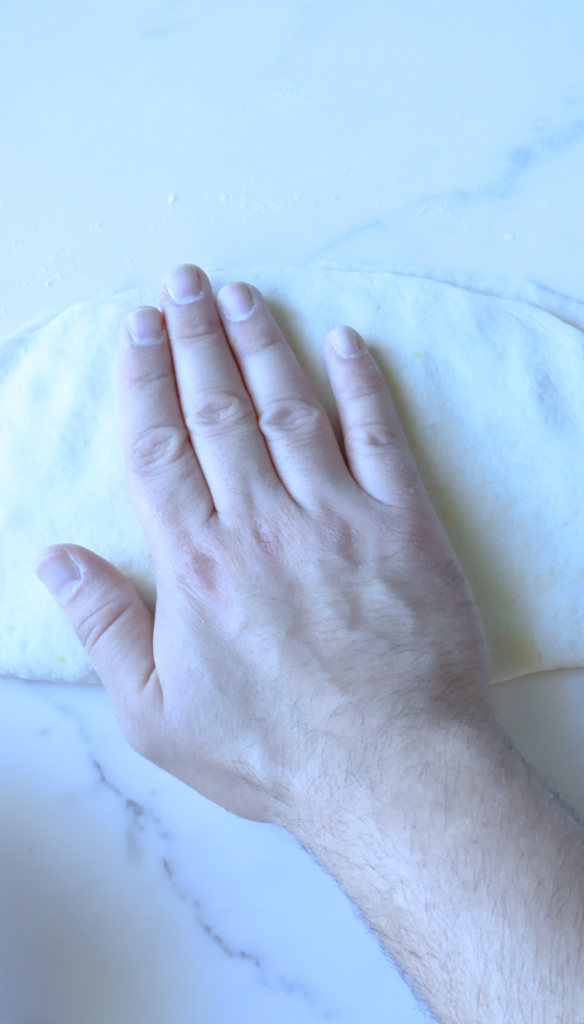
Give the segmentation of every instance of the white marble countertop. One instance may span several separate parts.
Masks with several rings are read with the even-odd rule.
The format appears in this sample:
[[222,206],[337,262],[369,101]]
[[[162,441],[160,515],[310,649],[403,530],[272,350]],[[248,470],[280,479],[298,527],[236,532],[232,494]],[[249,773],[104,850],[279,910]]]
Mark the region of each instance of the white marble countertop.
[[[39,313],[109,291],[157,282],[167,268],[183,260],[209,268],[346,259],[440,268],[528,279],[584,300],[582,173],[584,153],[584,82],[582,75],[583,6],[573,0],[548,5],[502,0],[483,5],[451,0],[393,4],[328,0],[204,4],[197,0],[103,0],[85,3],[25,1],[4,6],[0,39],[0,108],[4,159],[0,189],[0,338]],[[360,1024],[417,1024],[427,1018],[393,964],[385,957],[337,886],[284,831],[233,817],[139,757],[123,742],[104,691],[1,679],[0,692],[0,1017],[16,1024],[302,1024],[324,1020]],[[584,814],[584,671],[529,676],[492,688],[497,716],[525,755]]]

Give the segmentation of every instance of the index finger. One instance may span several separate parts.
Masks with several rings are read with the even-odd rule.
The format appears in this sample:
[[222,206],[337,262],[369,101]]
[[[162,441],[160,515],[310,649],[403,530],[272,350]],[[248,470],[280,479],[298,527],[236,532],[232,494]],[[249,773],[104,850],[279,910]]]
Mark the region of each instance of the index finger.
[[161,312],[154,307],[145,306],[136,308],[120,325],[117,358],[117,394],[126,480],[131,498],[154,561],[163,556],[166,560],[176,550],[179,537],[194,526],[207,523],[214,513],[213,500],[190,439],[179,400],[169,339]]

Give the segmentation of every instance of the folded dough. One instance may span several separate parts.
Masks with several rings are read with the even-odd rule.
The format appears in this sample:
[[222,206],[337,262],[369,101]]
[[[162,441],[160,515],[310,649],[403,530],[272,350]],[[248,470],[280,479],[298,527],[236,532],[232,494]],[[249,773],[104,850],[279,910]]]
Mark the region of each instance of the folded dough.
[[[322,401],[339,441],[342,434],[322,355],[325,333],[338,324],[350,324],[363,335],[387,379],[426,489],[468,577],[483,617],[489,643],[492,683],[537,671],[584,666],[584,473],[584,304],[534,284],[429,270],[327,263],[311,265],[209,271],[215,295],[227,281],[245,280],[259,287]],[[119,322],[137,304],[157,305],[156,286],[102,296],[38,318],[0,344],[0,675],[72,683],[99,683],[99,678],[67,619],[32,571],[34,557],[45,545],[76,543],[97,552],[129,577],[153,612],[156,595],[153,565],[126,487],[116,395],[116,353]]]

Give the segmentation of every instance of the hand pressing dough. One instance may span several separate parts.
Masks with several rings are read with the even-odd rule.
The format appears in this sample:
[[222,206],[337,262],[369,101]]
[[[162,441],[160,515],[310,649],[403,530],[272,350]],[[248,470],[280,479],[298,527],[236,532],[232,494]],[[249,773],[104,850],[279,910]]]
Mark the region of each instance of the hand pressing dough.
[[[226,282],[243,279],[259,287],[326,409],[339,442],[342,437],[336,406],[323,363],[325,333],[339,324],[351,325],[364,337],[387,380],[426,489],[468,577],[483,617],[489,643],[492,683],[533,672],[584,665],[584,304],[528,282],[357,264],[319,264],[300,267],[267,267],[209,271],[215,295]],[[75,542],[100,554],[131,579],[151,611],[155,610],[156,592],[152,561],[126,488],[116,394],[117,333],[122,318],[137,304],[157,305],[156,286],[102,296],[36,319],[0,344],[0,675],[79,684],[100,681],[66,617],[31,569],[36,554],[47,545]]]

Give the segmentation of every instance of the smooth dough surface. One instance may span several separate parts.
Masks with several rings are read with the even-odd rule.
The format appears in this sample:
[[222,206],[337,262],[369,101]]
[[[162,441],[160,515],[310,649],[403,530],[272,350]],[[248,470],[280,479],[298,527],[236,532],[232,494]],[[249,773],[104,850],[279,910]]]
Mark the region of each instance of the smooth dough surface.
[[[344,323],[361,332],[386,378],[427,491],[469,579],[485,623],[491,659],[491,683],[547,669],[584,666],[584,303],[525,281],[381,265],[321,264],[207,271],[215,295],[227,281],[246,280],[260,289],[325,407],[339,441],[341,426],[322,357],[326,332]],[[71,542],[87,547],[108,560],[132,580],[151,611],[155,610],[156,590],[152,561],[126,486],[116,394],[117,335],[121,320],[136,304],[158,305],[156,285],[104,296],[40,316],[0,344],[0,675],[81,684],[99,683],[99,678],[66,617],[31,570],[34,557],[44,546]]]

